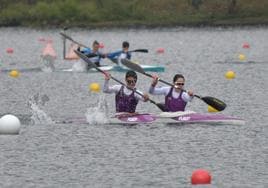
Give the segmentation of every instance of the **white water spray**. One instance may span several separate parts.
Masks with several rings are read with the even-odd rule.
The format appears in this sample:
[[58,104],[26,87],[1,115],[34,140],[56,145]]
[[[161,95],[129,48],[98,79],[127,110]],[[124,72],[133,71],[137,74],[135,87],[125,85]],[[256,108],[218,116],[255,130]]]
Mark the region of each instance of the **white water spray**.
[[30,98],[29,102],[28,102],[31,109],[31,115],[32,113],[31,120],[33,123],[34,124],[55,124],[55,123],[42,109],[41,110],[39,106],[44,106],[47,101],[49,101],[49,99],[47,95],[43,95],[41,97],[39,93]]
[[41,58],[41,61],[44,66],[42,67],[42,71],[45,72],[53,72],[55,69],[55,64],[54,66],[55,62],[55,59],[53,57],[49,56],[45,56]]
[[108,108],[107,102],[104,95],[99,95],[99,97],[96,104],[94,104],[94,106],[87,109],[87,111],[85,115],[88,123],[91,124],[104,124],[109,123]]
[[74,72],[86,72],[87,70],[87,63],[83,61],[79,60],[81,61],[77,61],[77,62],[73,64],[72,69]]

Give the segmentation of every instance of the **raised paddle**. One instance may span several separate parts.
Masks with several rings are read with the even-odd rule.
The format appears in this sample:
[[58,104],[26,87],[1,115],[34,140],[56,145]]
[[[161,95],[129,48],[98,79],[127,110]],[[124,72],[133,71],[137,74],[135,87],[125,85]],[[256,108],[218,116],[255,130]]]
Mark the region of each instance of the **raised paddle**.
[[[196,97],[200,99],[206,103],[207,104],[211,106],[219,111],[221,111],[225,109],[226,108],[226,104],[222,101],[214,97],[206,96],[207,97],[202,97],[198,95],[193,95]],[[140,65],[134,63],[127,59],[122,59],[121,61],[123,65],[124,65],[129,68],[147,76],[153,78],[153,76],[152,75],[145,72]],[[158,81],[162,82],[163,83],[172,87],[173,87],[173,84],[170,83],[163,80],[159,78]]]
[[[62,32],[60,32],[60,36],[61,35],[65,38],[83,47],[88,48],[89,48],[89,47],[76,41],[71,37]],[[149,52],[148,49],[137,49],[129,51],[130,53],[135,52],[147,53]],[[122,52],[122,50],[120,51],[108,53],[108,57],[111,56],[116,56],[121,54]]]
[[65,38],[79,45],[80,46],[87,48],[90,48],[76,41],[71,37],[62,32],[60,32],[60,36],[61,35]]
[[[92,62],[91,62],[89,58],[82,53],[76,50],[73,51],[82,59],[93,67],[98,71],[104,74],[106,74],[106,72],[105,72],[98,67]],[[157,103],[154,101],[150,99],[149,100],[150,102],[158,107],[160,110],[165,111],[165,106],[161,103]],[[117,82],[126,87],[127,87],[126,84],[125,84],[117,79],[111,76],[111,80],[112,79]],[[145,96],[139,92],[135,89],[130,89],[139,95],[143,97]]]

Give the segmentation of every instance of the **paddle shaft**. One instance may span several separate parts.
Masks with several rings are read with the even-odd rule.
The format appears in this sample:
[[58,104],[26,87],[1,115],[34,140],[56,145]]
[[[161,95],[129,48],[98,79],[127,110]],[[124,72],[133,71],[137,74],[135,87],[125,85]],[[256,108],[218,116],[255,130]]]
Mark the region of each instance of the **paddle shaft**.
[[61,35],[67,39],[79,45],[80,46],[87,48],[90,48],[88,47],[87,46],[80,43],[74,40],[73,38],[69,36],[64,33],[60,32]]

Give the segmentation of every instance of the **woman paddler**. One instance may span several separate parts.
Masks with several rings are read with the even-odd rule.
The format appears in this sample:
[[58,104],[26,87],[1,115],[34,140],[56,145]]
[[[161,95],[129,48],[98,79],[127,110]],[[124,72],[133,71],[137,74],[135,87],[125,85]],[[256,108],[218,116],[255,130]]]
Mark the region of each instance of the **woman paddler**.
[[[99,51],[99,49],[100,45],[98,41],[95,40],[92,45],[92,49],[88,48],[84,48],[83,50],[80,49],[80,45],[77,50],[78,51],[84,54],[89,58],[91,62],[95,63],[95,65],[99,67],[101,66],[100,64],[101,58],[106,58],[107,56],[107,54],[104,54]],[[88,64],[87,70],[88,70],[93,67],[89,65]]]
[[187,102],[191,101],[193,97],[193,93],[191,90],[185,91],[183,88],[185,83],[185,79],[183,75],[179,74],[176,74],[173,79],[173,86],[157,87],[156,86],[158,82],[158,76],[153,76],[153,79],[151,85],[149,89],[149,93],[155,95],[165,95],[165,111],[169,112],[184,111],[187,104]]
[[[117,112],[135,113],[138,102],[139,101],[147,102],[149,98],[148,94],[144,94],[140,91],[136,90],[135,85],[136,87],[137,78],[137,74],[133,71],[128,71],[125,76],[126,87],[122,85],[117,85],[109,86],[109,81],[111,77],[109,73],[105,74],[105,80],[103,88],[103,92],[106,93],[115,93],[116,112],[119,113]],[[142,94],[144,96],[141,96],[134,92],[134,90]]]

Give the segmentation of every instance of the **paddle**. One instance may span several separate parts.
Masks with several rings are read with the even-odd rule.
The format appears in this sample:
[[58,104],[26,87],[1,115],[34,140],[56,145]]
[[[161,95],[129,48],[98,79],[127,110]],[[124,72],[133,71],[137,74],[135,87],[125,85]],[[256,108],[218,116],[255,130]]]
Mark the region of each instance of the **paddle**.
[[129,51],[131,54],[131,52],[135,52],[148,53],[150,51],[147,49],[138,49]]
[[71,37],[62,32],[60,32],[60,36],[61,35],[65,38],[79,45],[80,46],[87,48],[90,48],[76,41]]
[[[65,38],[83,47],[88,48],[87,46],[80,43],[76,41],[71,37],[62,32],[60,32],[60,36],[61,35]],[[149,52],[148,49],[137,49],[129,51],[130,53],[135,52],[147,53]],[[112,56],[113,57],[121,54],[122,52],[122,50],[119,51],[115,52],[113,52],[109,53],[108,56]]]
[[[74,50],[77,55],[82,59],[93,67],[98,71],[104,74],[106,74],[105,72],[98,67],[93,63],[91,62],[89,58],[82,53],[76,50]],[[165,111],[165,106],[161,103],[157,103],[154,101],[150,99],[149,100],[150,102],[158,107],[160,110]],[[126,84],[125,84],[117,79],[111,76],[111,80],[112,79],[117,82],[126,87],[127,87]],[[143,97],[144,97],[144,95],[140,93],[136,90],[134,89],[130,89],[139,95]]]
[[[121,50],[120,51],[112,52],[107,54],[107,58],[108,58],[114,63],[118,65],[118,63],[117,59],[120,54],[124,52]],[[131,53],[134,52],[138,52],[147,53],[149,52],[148,49],[138,49],[129,51],[127,51]]]
[[[219,111],[221,111],[225,109],[226,105],[224,102],[214,97],[206,96],[207,97],[202,97],[198,95],[193,95],[196,97],[200,99],[206,103],[207,104],[211,106]],[[123,65],[124,65],[129,68],[147,76],[152,78],[153,77],[152,75],[145,72],[140,65],[134,63],[127,59],[122,59],[121,61]],[[158,81],[162,82],[163,83],[172,87],[173,87],[173,84],[170,83],[163,80],[159,78]]]

